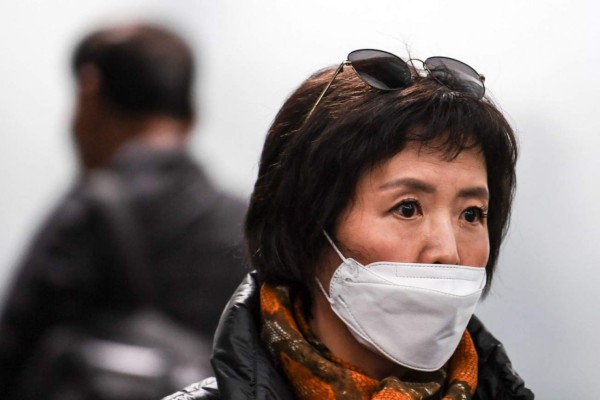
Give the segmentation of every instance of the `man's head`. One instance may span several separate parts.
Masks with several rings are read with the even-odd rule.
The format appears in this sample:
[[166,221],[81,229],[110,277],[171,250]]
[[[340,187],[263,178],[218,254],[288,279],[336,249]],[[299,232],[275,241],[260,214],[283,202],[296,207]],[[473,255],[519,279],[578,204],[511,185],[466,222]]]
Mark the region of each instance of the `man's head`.
[[181,134],[187,131],[193,120],[193,106],[192,95],[194,68],[193,55],[188,45],[175,33],[155,25],[140,24],[106,28],[90,33],[78,44],[74,52],[72,66],[77,82],[78,93],[73,128],[81,160],[85,169],[104,165],[121,144],[135,136],[158,131]]

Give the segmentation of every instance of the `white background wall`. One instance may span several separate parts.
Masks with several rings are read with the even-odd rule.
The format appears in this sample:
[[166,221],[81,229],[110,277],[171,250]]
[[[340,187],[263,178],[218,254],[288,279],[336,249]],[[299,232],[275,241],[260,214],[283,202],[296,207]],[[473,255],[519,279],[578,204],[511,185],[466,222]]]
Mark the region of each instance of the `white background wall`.
[[73,42],[94,23],[138,16],[165,18],[185,32],[201,54],[201,118],[193,148],[218,183],[243,196],[250,194],[264,133],[287,94],[315,69],[340,62],[350,50],[366,47],[379,48],[404,56],[408,47],[414,56],[448,55],[465,61],[486,75],[486,85],[513,122],[520,138],[519,184],[511,231],[499,262],[499,272],[492,293],[479,310],[480,317],[507,346],[515,367],[541,399],[592,398],[600,389],[597,376],[599,318],[597,286],[600,281],[597,244],[600,237],[600,164],[597,153],[600,146],[600,108],[597,101],[600,90],[600,8],[591,1],[435,1],[392,0],[368,1],[165,0],[23,1],[0,2],[0,282],[0,292],[38,223],[72,179],[75,165],[68,132],[72,85],[68,71],[68,60]]

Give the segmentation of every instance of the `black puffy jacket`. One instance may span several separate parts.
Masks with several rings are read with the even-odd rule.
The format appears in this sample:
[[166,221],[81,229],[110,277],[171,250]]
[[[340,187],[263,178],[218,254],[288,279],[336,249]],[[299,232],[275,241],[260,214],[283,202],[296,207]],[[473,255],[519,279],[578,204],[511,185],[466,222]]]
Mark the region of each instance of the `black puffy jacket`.
[[[293,399],[294,395],[285,379],[272,363],[260,339],[259,302],[259,288],[255,274],[250,273],[235,292],[223,314],[215,337],[212,362],[216,377],[207,379],[192,385],[162,400],[241,399]],[[473,317],[468,325],[468,329],[473,339],[479,358],[479,381],[474,400],[527,400],[535,398],[533,394],[525,385],[522,379],[512,368],[511,363],[501,343],[491,335],[477,318]]]

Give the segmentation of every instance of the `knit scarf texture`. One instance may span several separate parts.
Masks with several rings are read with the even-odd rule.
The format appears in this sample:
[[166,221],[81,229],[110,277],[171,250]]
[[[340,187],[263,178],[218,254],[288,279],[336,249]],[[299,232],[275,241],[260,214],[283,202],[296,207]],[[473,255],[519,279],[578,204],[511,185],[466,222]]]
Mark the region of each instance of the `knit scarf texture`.
[[336,399],[361,400],[467,400],[471,399],[476,388],[478,375],[476,350],[469,333],[465,332],[454,354],[444,367],[432,373],[416,374],[412,377],[408,374],[401,379],[393,376],[378,380],[368,375],[359,368],[338,358],[329,351],[327,347],[316,339],[304,317],[302,303],[299,298],[291,299],[287,287],[262,284],[260,293],[261,313],[261,336],[268,349],[273,361],[285,375],[290,383],[297,399],[304,400],[332,400]]

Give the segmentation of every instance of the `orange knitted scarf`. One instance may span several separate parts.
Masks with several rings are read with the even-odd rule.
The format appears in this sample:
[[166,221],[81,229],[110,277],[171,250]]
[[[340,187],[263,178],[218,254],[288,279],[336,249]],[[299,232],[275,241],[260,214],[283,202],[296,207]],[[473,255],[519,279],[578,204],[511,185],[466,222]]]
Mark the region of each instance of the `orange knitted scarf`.
[[477,384],[477,355],[469,333],[466,330],[456,351],[447,364],[440,370],[427,375],[426,382],[422,379],[402,380],[392,376],[379,381],[367,375],[358,368],[336,357],[312,335],[310,327],[303,317],[301,299],[291,300],[286,287],[272,287],[263,283],[261,290],[262,339],[269,349],[271,356],[289,380],[298,399],[304,400],[343,399],[378,400],[428,400],[432,399],[451,400],[471,400]]

